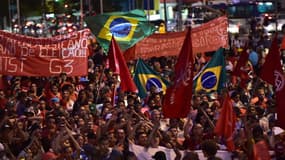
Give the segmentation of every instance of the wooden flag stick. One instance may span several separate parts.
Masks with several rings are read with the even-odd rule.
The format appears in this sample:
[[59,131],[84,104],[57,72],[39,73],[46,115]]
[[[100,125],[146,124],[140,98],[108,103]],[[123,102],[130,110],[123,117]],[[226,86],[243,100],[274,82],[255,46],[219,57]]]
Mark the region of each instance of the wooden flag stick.
[[199,107],[198,109],[201,111],[206,118],[210,125],[212,129],[216,127],[215,126],[214,124],[207,114],[203,108]]

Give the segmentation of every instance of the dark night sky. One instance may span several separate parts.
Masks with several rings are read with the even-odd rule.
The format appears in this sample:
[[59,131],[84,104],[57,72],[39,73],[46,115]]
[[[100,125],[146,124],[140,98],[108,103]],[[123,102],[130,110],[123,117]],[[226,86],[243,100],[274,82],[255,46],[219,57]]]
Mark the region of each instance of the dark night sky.
[[0,16],[2,17],[6,15],[8,15],[8,0],[0,0]]
[[[41,12],[41,0],[20,0],[20,4],[21,12],[22,15],[29,15],[39,13]],[[8,8],[8,2],[9,0],[0,0],[0,16],[8,16],[9,13]],[[16,0],[10,0],[10,3],[12,5],[14,5],[14,11],[16,14]]]

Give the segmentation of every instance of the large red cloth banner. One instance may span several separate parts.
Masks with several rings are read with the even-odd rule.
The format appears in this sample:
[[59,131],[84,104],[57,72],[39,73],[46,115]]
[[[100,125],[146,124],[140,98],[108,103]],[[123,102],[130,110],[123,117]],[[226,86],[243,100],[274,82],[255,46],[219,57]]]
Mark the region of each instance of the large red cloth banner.
[[124,52],[124,56],[126,61],[127,61],[140,58],[145,59],[153,57],[170,56],[178,56],[185,38],[186,32],[168,32],[170,33],[160,34],[154,34],[150,36],[145,38]]
[[[150,36],[145,38],[134,46],[128,49],[124,54],[126,61],[135,59],[140,58],[145,59],[153,57],[170,56],[178,55],[182,47],[183,42],[185,38],[186,32],[185,31],[181,32],[171,32],[164,34],[154,34]],[[214,51],[221,47],[226,48],[228,47],[228,34],[227,29],[228,25],[228,21],[226,16],[222,16],[200,26],[192,29],[192,33],[191,34],[192,38],[193,54],[206,52],[210,51]]]
[[57,75],[63,72],[70,76],[78,76],[87,75],[87,59],[89,54],[88,45],[89,45],[88,38],[90,35],[90,31],[87,29],[75,32],[50,38],[37,38],[0,31],[0,74],[4,75],[25,76],[50,76]]
[[221,47],[223,48],[227,48],[229,47],[228,40],[228,34],[227,30],[228,26],[228,20],[226,16],[222,16],[200,26],[192,29],[192,35],[191,33],[192,38],[192,42],[193,50],[194,53],[202,53],[210,51],[215,51]]

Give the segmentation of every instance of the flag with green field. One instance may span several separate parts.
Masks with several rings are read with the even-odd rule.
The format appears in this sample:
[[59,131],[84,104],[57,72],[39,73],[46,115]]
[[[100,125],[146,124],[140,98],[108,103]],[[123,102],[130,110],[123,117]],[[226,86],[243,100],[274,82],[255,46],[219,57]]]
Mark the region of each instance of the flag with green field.
[[143,10],[133,10],[129,12],[114,12],[88,17],[85,20],[88,27],[96,37],[98,41],[105,51],[108,51],[109,44],[112,36],[113,35],[120,47],[124,51],[131,47],[139,41],[155,32],[155,26],[149,23]]
[[204,91],[209,92],[216,91],[220,92],[222,88],[223,87],[224,87],[226,80],[225,60],[225,58],[223,54],[224,49],[223,48],[219,48],[221,49],[217,50],[211,59],[206,65],[194,78],[194,85],[195,92],[203,90]]
[[141,98],[145,98],[154,86],[157,92],[162,92],[165,94],[167,87],[169,83],[168,81],[164,79],[155,71],[149,66],[142,61],[144,60],[139,59],[137,63],[134,78],[134,80],[139,92],[140,93],[138,93]]

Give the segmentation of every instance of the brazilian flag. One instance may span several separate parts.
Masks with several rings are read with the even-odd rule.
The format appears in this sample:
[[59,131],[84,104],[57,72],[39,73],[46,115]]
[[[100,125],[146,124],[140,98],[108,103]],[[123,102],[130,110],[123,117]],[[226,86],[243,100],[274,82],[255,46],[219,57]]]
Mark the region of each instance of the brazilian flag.
[[194,81],[194,85],[195,92],[203,90],[207,92],[216,91],[220,92],[226,81],[226,80],[225,59],[223,53],[224,49],[223,48],[219,48],[221,49],[217,50],[211,59],[201,71],[195,76]]
[[87,24],[88,28],[90,28],[92,32],[96,37],[98,41],[105,51],[108,51],[109,44],[111,39],[113,35],[122,50],[124,51],[132,46],[139,41],[155,32],[155,26],[149,23],[143,10],[133,10],[129,12],[114,12],[88,17],[85,20]]
[[161,77],[160,75],[149,66],[142,61],[144,60],[139,59],[137,63],[135,72],[134,79],[136,85],[139,91],[138,95],[140,96],[138,97],[144,98],[147,96],[147,92],[149,92],[151,88],[152,87],[156,87],[156,91],[162,91],[164,95],[169,84],[169,82]]

